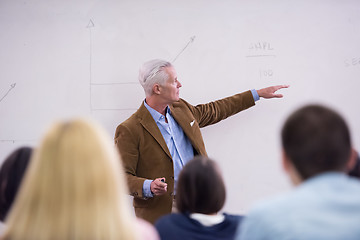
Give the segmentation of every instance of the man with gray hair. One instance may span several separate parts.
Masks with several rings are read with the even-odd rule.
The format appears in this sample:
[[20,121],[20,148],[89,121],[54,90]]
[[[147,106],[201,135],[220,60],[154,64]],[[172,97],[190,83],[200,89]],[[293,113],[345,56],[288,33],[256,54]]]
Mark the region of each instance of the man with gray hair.
[[179,82],[174,66],[169,62],[155,59],[147,62],[140,68],[139,81],[144,89],[146,97],[139,109],[132,116],[117,127],[115,135],[115,143],[121,155],[124,164],[130,195],[134,196],[133,204],[137,216],[153,223],[161,216],[175,210],[173,205],[176,191],[175,187],[179,173],[183,166],[196,155],[207,155],[201,133],[200,128],[213,124],[250,107],[261,97],[266,98],[281,98],[282,94],[274,94],[278,89],[289,87],[285,85],[274,86],[257,90],[248,91],[210,103],[194,106],[179,97],[179,88],[183,85]]

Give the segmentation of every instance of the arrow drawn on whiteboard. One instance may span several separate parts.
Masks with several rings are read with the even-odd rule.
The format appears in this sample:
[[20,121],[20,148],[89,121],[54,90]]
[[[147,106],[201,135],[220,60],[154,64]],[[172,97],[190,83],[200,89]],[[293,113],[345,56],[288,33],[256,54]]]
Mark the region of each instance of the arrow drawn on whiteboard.
[[88,24],[86,28],[90,29],[89,30],[90,38],[90,64],[89,68],[90,74],[90,82],[91,84],[92,76],[92,33],[91,29],[95,27],[95,26],[94,22],[90,19]]
[[90,48],[89,51],[90,52],[89,55],[89,76],[90,74],[89,84],[90,106],[90,111],[92,111],[92,100],[91,93],[92,75],[92,33],[91,29],[95,27],[95,25],[91,18],[86,28],[90,29],[89,30]]
[[184,51],[192,42],[194,42],[196,36],[195,35],[191,37],[190,40],[185,46],[179,53],[172,61],[173,62],[177,61],[176,60]]
[[87,27],[87,28],[91,28],[95,26],[95,25],[92,20],[93,19],[90,19],[88,24]]
[[13,88],[15,88],[16,84],[17,83],[14,83],[10,85],[10,88],[7,92],[0,100],[0,102],[8,95]]

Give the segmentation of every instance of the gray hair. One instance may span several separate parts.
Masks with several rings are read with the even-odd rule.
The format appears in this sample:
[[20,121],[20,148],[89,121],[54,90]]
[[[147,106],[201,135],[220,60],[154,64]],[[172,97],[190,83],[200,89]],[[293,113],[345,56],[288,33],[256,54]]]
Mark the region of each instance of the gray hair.
[[144,88],[145,94],[147,96],[151,96],[152,94],[152,89],[153,85],[157,83],[158,84],[163,85],[169,77],[169,76],[165,70],[166,67],[173,67],[173,66],[170,62],[158,59],[154,59],[146,62],[140,67],[139,74],[139,81],[143,88]]

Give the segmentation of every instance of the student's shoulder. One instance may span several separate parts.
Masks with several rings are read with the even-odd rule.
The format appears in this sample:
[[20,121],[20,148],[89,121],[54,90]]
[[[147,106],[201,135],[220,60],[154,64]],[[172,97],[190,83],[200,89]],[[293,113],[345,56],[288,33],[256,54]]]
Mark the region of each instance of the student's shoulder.
[[137,218],[136,221],[137,228],[139,229],[140,239],[157,240],[159,240],[159,237],[158,233],[152,225],[143,219]]
[[224,215],[226,220],[237,222],[241,221],[244,217],[243,215],[234,214],[230,214],[225,212],[222,214]]
[[286,230],[286,229],[292,222],[293,210],[295,210],[296,203],[292,202],[293,194],[286,194],[271,198],[267,200],[259,202],[252,207],[241,223],[238,233],[241,237],[238,239],[272,239],[268,236],[276,236]]
[[168,214],[161,217],[155,222],[155,226],[166,225],[168,225],[170,223],[175,223],[183,221],[187,217],[183,214],[177,213],[170,213],[172,214]]
[[250,210],[247,216],[257,217],[260,216],[274,216],[280,214],[284,214],[288,213],[289,210],[293,209],[293,205],[296,205],[296,194],[293,192],[288,192],[290,193],[283,194],[263,200],[256,203],[254,205]]

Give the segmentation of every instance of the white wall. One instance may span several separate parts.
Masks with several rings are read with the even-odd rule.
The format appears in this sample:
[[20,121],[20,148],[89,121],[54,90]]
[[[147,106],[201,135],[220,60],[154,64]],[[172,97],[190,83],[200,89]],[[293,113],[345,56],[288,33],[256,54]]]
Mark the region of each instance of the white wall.
[[203,135],[209,155],[220,163],[228,188],[228,198],[225,211],[244,214],[254,202],[290,188],[280,165],[279,131],[287,115],[301,105],[312,102],[326,104],[338,110],[347,120],[352,130],[354,146],[360,150],[360,115],[358,110],[360,79],[360,2],[356,0],[321,1],[299,0],[287,1],[248,0],[238,1],[193,0],[175,1],[155,0],[132,1],[90,0],[86,1],[48,0],[29,1],[1,0],[0,8],[0,161],[18,146],[27,145],[36,146],[46,128],[53,120],[81,116],[90,116],[100,121],[112,137],[116,126],[131,115],[140,105],[144,97],[143,91],[137,81],[138,68],[143,62],[153,58],[176,59],[174,63],[183,86],[181,96],[192,104],[203,103],[253,88],[257,89],[276,84],[290,84],[291,88],[280,92],[286,96],[282,99],[261,100],[252,108],[213,126],[203,128]]

